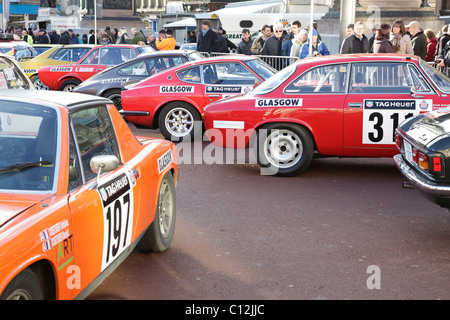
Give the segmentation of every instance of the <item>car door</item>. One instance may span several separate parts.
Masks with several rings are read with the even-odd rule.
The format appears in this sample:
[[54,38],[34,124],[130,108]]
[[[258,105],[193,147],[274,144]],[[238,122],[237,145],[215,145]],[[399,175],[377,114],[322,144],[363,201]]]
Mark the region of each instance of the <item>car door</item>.
[[211,63],[213,64],[202,65],[203,70],[202,71],[203,78],[202,89],[206,104],[231,96],[249,92],[259,80],[252,72],[239,61],[230,61],[232,62]]
[[[412,63],[402,62],[374,62],[352,63],[349,90],[344,108],[344,156],[390,156],[396,152],[394,135],[396,127],[404,120],[419,113],[432,110],[433,100],[437,96],[423,79],[417,69]],[[414,88],[417,94],[411,94],[411,88]]]
[[346,98],[346,92],[348,73],[348,64],[337,64],[325,65],[311,68],[302,73],[284,89],[284,101],[279,100],[267,101],[265,103],[289,104],[297,106],[295,109],[289,106],[283,110],[282,114],[283,118],[293,119],[309,127],[314,137],[319,152],[326,155],[340,155],[342,151],[343,104]]
[[81,276],[81,284],[74,293],[74,297],[108,267],[117,260],[120,255],[131,244],[133,232],[134,202],[133,190],[134,180],[131,171],[126,171],[124,166],[119,164],[117,168],[100,176],[97,185],[97,175],[90,169],[90,160],[97,155],[114,155],[120,160],[118,145],[107,107],[105,105],[81,110],[71,114],[71,124],[69,166],[69,205],[72,216],[74,232],[74,264],[80,268]]

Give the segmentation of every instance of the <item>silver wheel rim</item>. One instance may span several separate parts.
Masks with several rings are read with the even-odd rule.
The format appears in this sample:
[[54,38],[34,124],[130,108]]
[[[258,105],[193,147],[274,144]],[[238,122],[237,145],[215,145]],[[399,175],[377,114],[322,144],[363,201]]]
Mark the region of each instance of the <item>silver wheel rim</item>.
[[34,85],[37,90],[49,90],[49,87],[43,84],[43,82],[39,79],[33,82]]
[[32,300],[32,299],[28,292],[22,289],[16,289],[18,290],[14,290],[7,298],[7,300]]
[[293,166],[299,162],[302,157],[303,153],[303,145],[301,140],[297,134],[292,131],[285,129],[279,130],[272,130],[268,137],[264,140],[264,154],[267,160],[273,165],[280,168],[289,168]]
[[166,128],[171,135],[177,137],[183,137],[187,135],[192,131],[194,123],[194,119],[192,114],[184,108],[175,108],[171,110],[168,113],[165,118],[165,122]]
[[63,90],[65,92],[73,92],[76,87],[76,85],[72,84],[68,84],[70,85],[65,86]]
[[159,196],[159,204],[158,202],[159,210],[159,229],[162,237],[167,237],[172,227],[173,219],[174,208],[173,203],[173,194],[170,186],[168,182],[164,180],[161,186]]

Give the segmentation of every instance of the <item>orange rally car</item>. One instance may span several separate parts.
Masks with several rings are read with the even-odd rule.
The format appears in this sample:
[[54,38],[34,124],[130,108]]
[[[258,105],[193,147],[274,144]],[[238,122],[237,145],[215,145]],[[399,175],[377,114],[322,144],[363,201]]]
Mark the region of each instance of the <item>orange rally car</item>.
[[18,91],[0,92],[0,299],[81,299],[87,297],[103,279],[115,269],[136,246],[143,252],[161,252],[167,249],[173,238],[176,212],[175,189],[178,176],[177,151],[174,144],[166,140],[135,137],[115,107],[106,99],[80,94],[43,91],[33,91],[33,95]]

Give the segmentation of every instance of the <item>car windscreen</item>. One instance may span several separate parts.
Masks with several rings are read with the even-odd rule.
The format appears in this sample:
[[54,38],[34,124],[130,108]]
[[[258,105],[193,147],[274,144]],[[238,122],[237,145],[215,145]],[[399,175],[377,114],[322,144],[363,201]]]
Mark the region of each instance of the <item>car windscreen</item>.
[[295,72],[297,64],[294,64],[287,67],[276,73],[271,77],[262,83],[254,89],[253,89],[251,93],[257,95],[265,94],[271,92],[283,83]]
[[423,70],[434,84],[438,87],[439,90],[445,93],[450,93],[450,78],[445,75],[435,68],[431,66],[427,63],[421,60],[420,59],[419,63]]
[[259,59],[251,59],[253,60],[248,60],[243,62],[248,66],[265,81],[266,80],[276,73],[277,73],[277,70],[276,70],[263,61]]
[[140,46],[136,48],[139,54],[151,52],[154,52],[155,51],[152,47],[148,46]]
[[25,77],[27,76],[18,69],[16,65],[11,61],[8,58],[0,57],[0,89],[30,89],[29,83]]
[[0,104],[0,190],[32,191],[39,192],[49,192],[56,189],[56,181],[58,145],[58,118],[56,110],[45,106],[7,100],[2,100]]

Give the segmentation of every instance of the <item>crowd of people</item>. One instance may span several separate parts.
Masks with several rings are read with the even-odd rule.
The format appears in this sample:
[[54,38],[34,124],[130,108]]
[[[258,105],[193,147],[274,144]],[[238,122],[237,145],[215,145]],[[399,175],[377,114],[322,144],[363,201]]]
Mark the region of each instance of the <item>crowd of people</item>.
[[[98,44],[102,45],[115,44],[130,44],[147,45],[151,46],[156,50],[173,50],[176,46],[176,41],[173,35],[173,29],[161,30],[157,39],[152,32],[146,36],[143,31],[136,28],[130,28],[130,34],[127,33],[127,28],[111,28],[108,26],[98,33],[92,28],[88,34],[83,34],[80,38],[80,34],[75,34],[73,29],[68,29],[52,30],[48,32],[44,29],[33,29],[10,28],[5,32],[17,35],[22,40],[30,44],[61,44],[65,45],[72,44]],[[1,29],[0,33],[4,33]]]
[[[225,53],[234,52],[238,54],[297,58],[302,59],[311,56],[329,55],[330,53],[319,33],[317,23],[313,22],[312,38],[309,39],[310,23],[303,30],[301,23],[297,20],[287,24],[263,25],[258,36],[253,40],[249,29],[243,29],[241,41],[236,45],[226,37],[226,31],[221,26],[216,30],[211,29],[211,21],[203,20],[198,34],[192,31],[187,35],[187,43],[197,43],[197,50],[204,53]],[[431,29],[423,29],[418,21],[412,21],[406,25],[400,20],[395,20],[392,25],[385,23],[374,26],[372,30],[373,34],[369,37],[364,34],[365,26],[363,22],[359,21],[347,26],[347,36],[343,41],[340,47],[340,54],[359,53],[393,53],[414,54],[429,62],[434,62],[440,66],[450,66],[450,42],[449,25],[444,25],[437,34]],[[171,29],[159,30],[157,38],[153,32],[145,35],[143,31],[131,27],[129,35],[126,28],[114,28],[106,27],[98,33],[91,29],[88,34],[78,35],[71,29],[53,30],[49,32],[43,29],[38,30],[15,28],[8,29],[7,33],[13,33],[30,44],[131,44],[148,45],[157,50],[172,50],[176,48],[176,40]],[[282,63],[278,62],[276,68],[280,69],[289,63],[289,59],[284,59]]]
[[[209,53],[213,52],[226,53],[233,51],[240,54],[253,55],[282,56],[302,59],[311,56],[330,55],[329,51],[318,32],[317,23],[313,22],[312,39],[309,39],[309,24],[302,30],[300,21],[294,21],[286,25],[280,23],[273,25],[265,25],[261,28],[259,36],[252,40],[250,29],[242,29],[242,39],[237,46],[225,38],[226,31],[219,27],[217,31],[212,30],[210,21],[205,19],[202,23],[202,29],[199,33],[197,45],[198,51]],[[347,25],[347,36],[343,41],[340,47],[340,54],[361,53],[393,53],[414,54],[429,62],[435,62],[441,66],[450,66],[450,52],[448,56],[450,42],[446,45],[450,38],[449,25],[444,25],[437,34],[431,29],[423,29],[418,21],[412,21],[406,25],[400,20],[395,20],[392,25],[385,23],[372,27],[373,35],[365,36],[365,24],[360,21]],[[282,67],[287,63],[285,62],[280,66]]]

